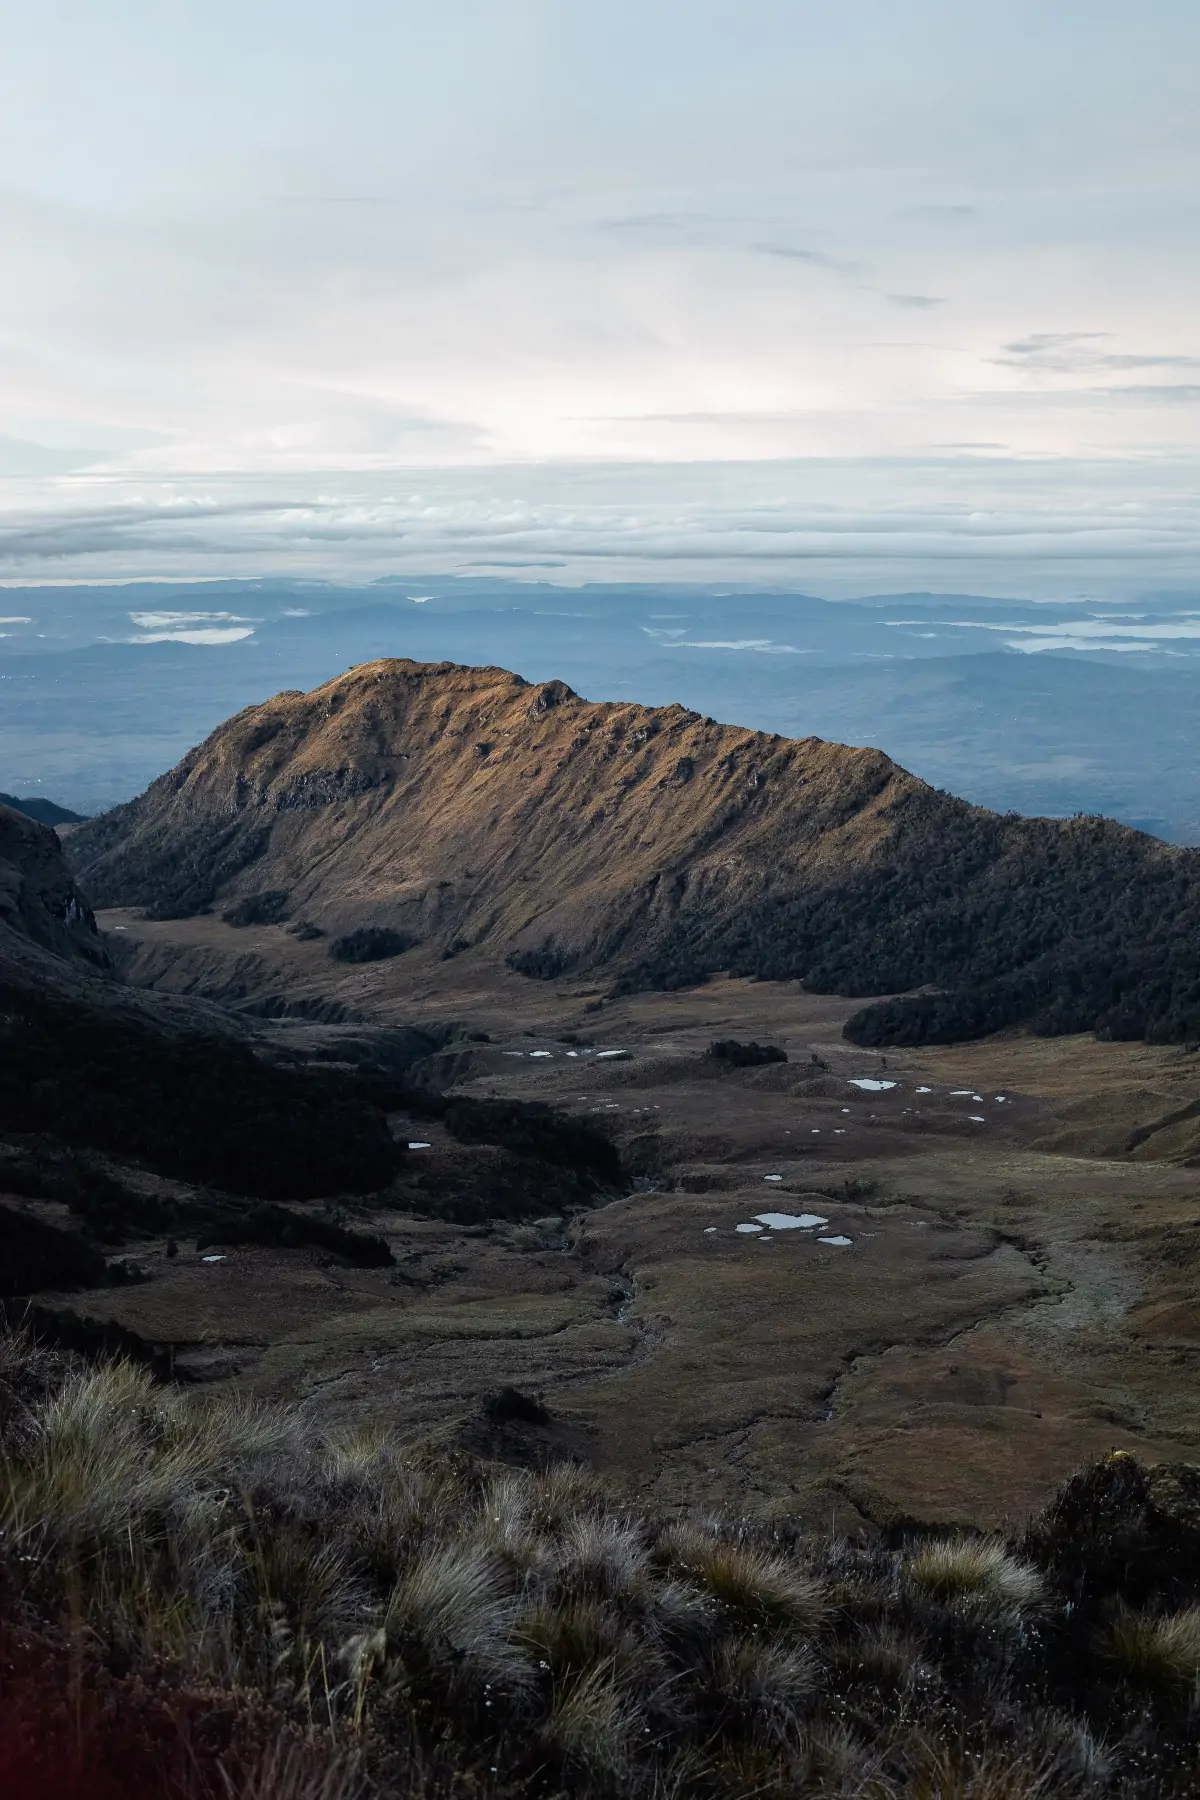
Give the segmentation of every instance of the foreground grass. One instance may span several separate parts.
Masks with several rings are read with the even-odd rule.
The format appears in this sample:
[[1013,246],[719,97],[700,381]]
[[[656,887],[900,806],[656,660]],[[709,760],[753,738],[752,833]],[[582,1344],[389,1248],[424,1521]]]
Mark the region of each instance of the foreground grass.
[[533,1474],[410,1453],[379,1433],[332,1439],[295,1413],[187,1395],[122,1362],[90,1367],[0,1339],[0,1783],[10,1796],[277,1800],[433,1800],[433,1796],[862,1796],[864,1800],[1027,1800],[1044,1795],[1190,1796],[1200,1685],[1200,1481],[1175,1470],[1172,1490],[1125,1457],[1080,1476],[1020,1544],[964,1535],[865,1545],[805,1538],[791,1523],[648,1516],[617,1501],[587,1473],[565,1466]]

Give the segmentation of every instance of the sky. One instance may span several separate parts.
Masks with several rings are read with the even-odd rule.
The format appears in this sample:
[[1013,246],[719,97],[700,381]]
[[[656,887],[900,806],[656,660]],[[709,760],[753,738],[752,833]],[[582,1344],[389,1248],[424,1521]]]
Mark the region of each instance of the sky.
[[1109,598],[1197,587],[1200,493],[1200,7],[1171,0],[954,0],[339,0],[39,0],[0,0],[0,582],[293,573],[338,580],[408,570],[545,572],[547,579],[704,576],[843,593],[912,587]]

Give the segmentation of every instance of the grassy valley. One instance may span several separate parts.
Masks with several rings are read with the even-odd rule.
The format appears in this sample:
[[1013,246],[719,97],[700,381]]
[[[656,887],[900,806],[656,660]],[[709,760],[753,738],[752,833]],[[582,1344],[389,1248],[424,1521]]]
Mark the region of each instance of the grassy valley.
[[[1195,1279],[1200,1265],[1200,1076],[1182,1024],[1191,857],[1105,823],[1002,820],[931,792],[877,753],[745,734],[676,709],[601,708],[499,672],[381,665],[243,713],[130,807],[62,834],[0,809],[0,1232],[6,1329],[0,1371],[0,1766],[14,1794],[304,1797],[861,1795],[862,1800],[1028,1800],[1041,1795],[1187,1796],[1200,1668]],[[1084,978],[1107,944],[1112,1005],[1140,932],[1145,981],[1158,945],[1167,1012],[1120,1022]]]

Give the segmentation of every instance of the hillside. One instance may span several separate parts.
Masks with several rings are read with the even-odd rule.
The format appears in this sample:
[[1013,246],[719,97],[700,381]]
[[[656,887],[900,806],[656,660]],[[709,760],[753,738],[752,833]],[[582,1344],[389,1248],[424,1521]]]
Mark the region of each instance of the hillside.
[[381,1112],[350,1078],[325,1070],[315,1078],[293,1058],[263,1056],[244,1026],[210,1006],[137,992],[113,978],[92,916],[67,869],[54,831],[0,806],[0,1136],[20,1136],[36,1157],[55,1156],[62,1147],[126,1156],[164,1174],[255,1194],[303,1194],[378,1186],[392,1177],[399,1159]]
[[54,832],[22,812],[0,803],[0,954],[24,956],[42,949],[54,952],[70,961],[103,966],[105,956],[92,914],[63,860],[61,848]]
[[25,815],[41,824],[52,827],[82,822],[83,815],[71,811],[41,797],[20,798],[0,792],[0,805]]
[[533,686],[502,670],[387,660],[361,666],[308,694],[289,692],[236,715],[136,800],[73,832],[69,854],[94,904],[141,907],[161,919],[220,909],[232,923],[287,921],[293,930],[322,933],[352,961],[424,942],[448,957],[475,952],[537,978],[604,969],[620,988],[687,986],[720,969],[851,995],[932,991],[866,1008],[846,1029],[860,1043],[951,1041],[1008,1025],[1177,1041],[1200,1037],[1200,859],[1103,819],[1041,820],[995,815],[930,789],[876,751],[773,736],[720,724],[682,708],[588,703],[558,681]]

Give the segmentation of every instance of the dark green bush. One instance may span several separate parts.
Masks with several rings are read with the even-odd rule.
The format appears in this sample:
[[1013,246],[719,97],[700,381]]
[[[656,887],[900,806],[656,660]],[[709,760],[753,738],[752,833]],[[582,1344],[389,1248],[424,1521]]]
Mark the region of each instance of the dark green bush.
[[329,955],[336,960],[352,964],[363,964],[395,957],[414,947],[418,940],[410,935],[388,927],[363,927],[333,939],[329,946]]

